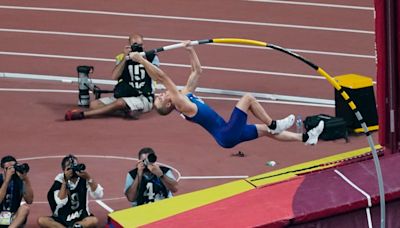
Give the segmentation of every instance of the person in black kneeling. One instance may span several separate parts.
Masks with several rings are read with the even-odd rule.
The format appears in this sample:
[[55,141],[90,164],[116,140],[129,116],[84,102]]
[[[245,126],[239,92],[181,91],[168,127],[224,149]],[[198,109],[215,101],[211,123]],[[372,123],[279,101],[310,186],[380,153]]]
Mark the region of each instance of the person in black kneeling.
[[98,219],[90,213],[88,206],[88,193],[95,199],[101,199],[103,196],[103,189],[91,176],[86,170],[86,166],[82,163],[80,164],[74,155],[68,155],[62,159],[61,165],[63,172],[58,174],[55,178],[55,180],[48,193],[47,197],[53,214],[49,217],[45,216],[38,218],[38,223],[40,227],[56,228],[61,227],[72,227],[76,228],[87,227],[97,227],[98,223]]
[[178,184],[170,168],[158,165],[156,162],[157,156],[152,148],[147,147],[141,149],[138,156],[139,158],[135,169],[129,171],[126,178],[125,187],[125,194],[129,202],[132,202],[132,206],[136,206],[153,202],[172,197],[172,193],[178,192]]
[[[1,167],[3,170],[3,174],[0,174],[0,228],[7,227],[23,227],[27,220],[29,213],[30,205],[33,201],[33,192],[31,184],[29,178],[27,174],[29,170],[29,166],[25,163],[26,164],[18,164],[16,159],[12,156],[6,156],[1,159]],[[22,198],[27,203],[21,205]]]

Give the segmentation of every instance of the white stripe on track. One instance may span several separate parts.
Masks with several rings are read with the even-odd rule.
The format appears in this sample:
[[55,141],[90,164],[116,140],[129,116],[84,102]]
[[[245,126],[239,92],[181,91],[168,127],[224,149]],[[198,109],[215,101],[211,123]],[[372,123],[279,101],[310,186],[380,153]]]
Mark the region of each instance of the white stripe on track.
[[[7,32],[24,33],[37,34],[52,35],[71,36],[90,37],[99,38],[120,39],[124,39],[124,40],[128,38],[128,36],[122,36],[102,34],[77,33],[73,32],[48,31],[38,30],[13,29],[5,28],[0,28],[0,32]],[[323,55],[340,56],[347,57],[362,58],[375,59],[375,55],[368,55],[347,53],[337,52],[333,52],[313,50],[308,50],[296,49],[286,48],[291,51],[299,53],[303,53]],[[258,46],[254,46],[234,44],[213,43],[208,44],[209,45],[231,47],[256,49],[273,50],[270,48],[262,47]],[[146,37],[143,39],[147,41],[162,42],[168,42],[173,43],[182,42],[183,40],[170,39],[156,38]]]
[[[313,75],[300,74],[290,73],[279,72],[267,71],[254,70],[246,69],[230,68],[222,67],[206,66],[202,66],[203,69],[220,71],[224,71],[240,73],[260,74],[264,75],[277,76],[289,77],[302,78],[312,79],[325,80],[325,78],[321,76]],[[76,56],[54,55],[50,54],[28,53],[14,52],[4,52],[0,51],[0,55],[22,56],[29,57],[50,58],[61,59],[84,60],[106,62],[115,62],[115,59],[101,58],[88,57]],[[191,66],[186,64],[168,63],[163,63],[163,62],[159,64],[162,66],[177,67],[186,68],[190,68]],[[373,83],[376,84],[375,80]]]
[[244,1],[254,2],[273,3],[277,4],[300,5],[311,6],[322,7],[337,8],[346,9],[359,10],[374,11],[374,8],[372,7],[355,6],[347,5],[332,4],[318,3],[306,2],[290,1],[270,0],[246,0]]
[[228,20],[220,19],[198,18],[192,17],[170,16],[162,15],[144,14],[113,12],[106,11],[86,10],[71,9],[55,8],[33,7],[14,6],[4,5],[0,5],[0,9],[23,10],[37,11],[54,12],[76,13],[87,14],[107,15],[114,16],[137,17],[147,18],[162,19],[176,20],[189,21],[194,21],[214,23],[237,24],[243,25],[264,26],[284,28],[298,29],[313,30],[335,32],[357,33],[362,34],[375,34],[373,31],[350,29],[327,27],[311,26],[301,25],[283,24],[277,23],[255,22],[250,21]]
[[95,202],[97,203],[102,207],[110,213],[115,211],[114,210],[102,201],[100,200],[96,200]]
[[[37,89],[15,88],[0,88],[0,92],[31,92],[52,93],[78,93],[78,90],[68,90],[46,89]],[[261,103],[281,104],[290,105],[295,105],[306,106],[315,107],[330,108],[334,108],[335,106],[336,105],[329,104],[311,103],[301,102],[279,101],[260,99],[256,99]],[[239,98],[223,97],[201,96],[197,96],[200,98],[207,100],[213,100],[232,101],[239,101]]]
[[[245,73],[259,74],[280,76],[293,77],[313,79],[325,79],[321,76],[301,74],[287,73],[267,71],[251,70],[247,69],[229,68],[222,67],[206,66],[202,66],[203,69],[234,72]],[[12,52],[4,52],[0,51],[0,55],[5,55],[18,56],[29,57],[50,58],[61,59],[84,60],[94,61],[107,62],[115,62],[115,59],[101,58],[88,57],[76,56],[56,55],[48,54],[30,53]],[[161,66],[177,67],[186,68],[190,68],[191,66],[186,64],[168,63],[161,63]]]
[[[247,91],[243,91],[218,89],[199,87],[195,90],[200,93],[207,93],[240,97],[247,93],[252,93],[256,98],[261,99],[268,99],[274,101],[286,101],[298,103],[305,103],[313,105],[315,104],[330,105],[334,105],[335,101],[334,100],[306,97],[293,96],[273,94],[262,93]],[[6,78],[25,79],[44,80],[60,82],[67,83],[77,83],[78,80],[77,77],[70,77],[62,76],[46,75],[28,74],[16,73],[0,72],[0,77]],[[95,84],[116,85],[116,80],[95,79],[93,77],[92,82]],[[165,89],[164,85],[158,84],[156,89]],[[177,85],[178,89],[183,89],[183,86],[178,86]]]

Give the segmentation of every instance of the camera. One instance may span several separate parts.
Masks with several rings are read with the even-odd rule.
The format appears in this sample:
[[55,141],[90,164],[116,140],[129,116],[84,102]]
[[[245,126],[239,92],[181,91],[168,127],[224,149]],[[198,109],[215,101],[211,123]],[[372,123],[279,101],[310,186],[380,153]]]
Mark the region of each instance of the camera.
[[28,164],[26,163],[21,164],[17,163],[14,166],[15,171],[16,171],[22,174],[28,173],[30,168]]
[[147,165],[155,163],[157,159],[157,156],[153,153],[149,153],[147,156],[146,160],[145,158],[143,162],[146,167]]
[[135,44],[134,42],[131,46],[132,52],[143,52],[143,48],[142,46],[144,45],[140,44],[139,44],[135,42]]
[[72,163],[71,168],[74,173],[77,172],[81,172],[85,170],[86,169],[86,165],[82,163],[77,163],[79,164],[73,164]]

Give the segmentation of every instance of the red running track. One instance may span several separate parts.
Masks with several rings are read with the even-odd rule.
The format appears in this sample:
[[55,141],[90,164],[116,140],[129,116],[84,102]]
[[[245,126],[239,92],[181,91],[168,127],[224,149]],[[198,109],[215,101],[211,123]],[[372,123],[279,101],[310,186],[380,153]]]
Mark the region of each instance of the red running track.
[[[176,40],[230,37],[246,38],[265,41],[296,50],[300,54],[313,61],[333,75],[355,73],[375,77],[374,48],[373,22],[373,11],[309,6],[262,3],[242,1],[145,1],[128,2],[119,0],[111,2],[103,1],[50,1],[18,2],[5,0],[0,3],[0,72],[69,76],[75,76],[76,65],[87,64],[95,66],[95,78],[108,79],[113,65],[113,57],[125,46],[127,34],[138,31],[147,37],[146,46],[151,49],[172,43],[167,40]],[[341,140],[321,143],[314,147],[305,147],[296,143],[283,143],[262,139],[242,144],[231,150],[222,149],[201,129],[181,120],[177,114],[159,118],[155,113],[143,115],[139,121],[129,121],[112,117],[73,122],[62,122],[63,113],[77,103],[77,95],[73,93],[19,92],[1,90],[0,101],[4,108],[0,117],[1,135],[1,155],[12,154],[19,158],[72,154],[98,156],[82,159],[96,178],[105,188],[105,203],[115,210],[129,207],[122,192],[126,172],[135,164],[129,158],[135,158],[138,150],[144,146],[151,146],[158,152],[160,161],[178,169],[183,176],[208,176],[253,175],[294,164],[366,146],[366,140],[362,137],[352,137],[348,144]],[[333,99],[333,90],[327,82],[316,77],[310,78],[289,77],[288,74],[317,75],[302,63],[285,55],[269,50],[240,47],[218,46],[197,46],[202,65],[206,68],[200,83],[201,87],[247,91],[286,95]],[[35,198],[28,224],[32,227],[39,215],[50,214],[45,195],[54,177],[59,171],[60,157],[28,161],[32,168],[31,178],[34,184]],[[180,49],[159,54],[163,67],[180,85],[186,81],[188,69],[170,65],[175,64],[189,64],[185,52]],[[76,85],[44,81],[0,78],[0,88],[45,89],[59,89],[76,90]],[[305,116],[320,113],[335,114],[332,108],[301,106],[269,103],[264,105],[272,117],[279,118],[293,112]],[[214,179],[198,180],[186,179],[180,181],[179,194],[224,183],[233,179]],[[144,14],[140,16],[107,15],[98,13],[84,13],[20,9],[9,6],[14,6],[101,11],[136,14]],[[235,102],[231,101],[208,100],[209,104],[224,116],[228,117]],[[107,211],[95,203],[90,203],[93,211],[104,224]],[[372,7],[371,3],[351,0],[331,2],[338,4]],[[317,27],[362,30],[350,32],[323,30]],[[236,68],[263,71],[257,74],[236,72]],[[264,166],[267,160],[275,160],[279,164],[273,168]],[[239,149],[247,155],[243,158],[232,157]],[[119,156],[127,159],[105,159],[101,157],[108,155]],[[163,17],[155,18],[151,15],[175,16],[180,18],[170,19]],[[314,26],[308,29],[292,27],[293,25]],[[55,55],[48,57],[26,56],[27,54],[44,55]],[[110,35],[118,37],[105,38],[98,35]],[[220,67],[225,69],[215,70],[209,67]],[[215,19],[229,20],[215,23]],[[92,33],[96,37],[89,37],[84,35]],[[73,60],[70,56],[82,58]],[[272,26],[266,23],[281,24]]]

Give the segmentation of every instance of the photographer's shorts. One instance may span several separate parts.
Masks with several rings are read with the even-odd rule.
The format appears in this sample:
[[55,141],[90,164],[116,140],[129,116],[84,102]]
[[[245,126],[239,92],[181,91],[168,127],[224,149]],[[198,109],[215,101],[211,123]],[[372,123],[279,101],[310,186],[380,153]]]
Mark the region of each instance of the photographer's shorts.
[[[153,107],[153,103],[148,100],[145,96],[140,96],[138,97],[124,97],[120,98],[123,99],[128,106],[129,106],[130,110],[135,111],[147,112],[151,111],[152,107]],[[118,99],[112,96],[110,97],[104,97],[99,99],[99,101],[106,105],[107,105],[116,101]]]

